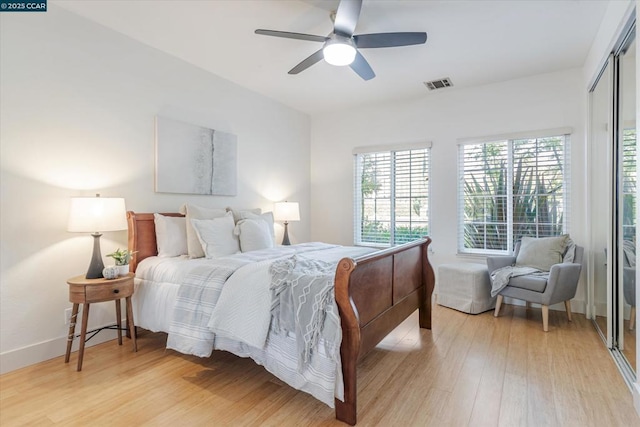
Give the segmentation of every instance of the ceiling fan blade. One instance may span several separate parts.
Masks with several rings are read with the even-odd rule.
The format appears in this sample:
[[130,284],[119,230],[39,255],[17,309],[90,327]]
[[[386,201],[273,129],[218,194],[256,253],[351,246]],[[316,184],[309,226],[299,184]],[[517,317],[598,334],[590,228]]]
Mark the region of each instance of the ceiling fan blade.
[[371,79],[375,77],[375,74],[371,67],[364,57],[357,51],[355,61],[349,66],[362,78],[366,81]]
[[392,33],[381,33],[354,35],[353,38],[355,43],[358,48],[379,48],[403,46],[422,44],[426,42],[427,38],[426,32],[396,32]]
[[285,38],[301,40],[310,41],[325,42],[327,39],[327,37],[307,34],[279,31],[260,29],[255,30],[255,34],[271,36]]
[[297,74],[305,70],[311,66],[315,64],[324,58],[322,49],[320,49],[301,62],[289,71],[288,74]]
[[362,0],[341,0],[336,12],[334,23],[334,30],[335,32],[347,37],[351,37],[355,31],[362,5]]

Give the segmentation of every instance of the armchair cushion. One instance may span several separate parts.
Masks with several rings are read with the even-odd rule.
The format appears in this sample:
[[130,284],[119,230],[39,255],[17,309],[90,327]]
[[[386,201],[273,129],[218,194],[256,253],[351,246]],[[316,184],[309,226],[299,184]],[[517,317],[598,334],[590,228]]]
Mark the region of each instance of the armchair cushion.
[[525,275],[511,278],[508,284],[511,288],[512,287],[529,290],[542,293],[545,289],[547,285],[548,279],[548,275],[541,276],[529,275]]
[[519,267],[532,267],[544,271],[550,271],[551,266],[562,262],[569,238],[569,235],[561,235],[563,236],[540,238],[522,237],[520,248],[516,260],[515,265]]

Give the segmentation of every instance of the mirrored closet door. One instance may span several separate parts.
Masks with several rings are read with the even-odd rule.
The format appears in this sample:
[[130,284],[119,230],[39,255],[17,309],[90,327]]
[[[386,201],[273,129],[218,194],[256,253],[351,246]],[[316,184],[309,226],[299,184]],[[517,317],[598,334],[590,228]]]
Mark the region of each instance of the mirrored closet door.
[[623,47],[618,57],[619,75],[618,128],[617,146],[618,157],[617,161],[618,169],[618,227],[617,231],[618,267],[618,285],[617,300],[619,313],[617,329],[618,333],[618,347],[631,368],[635,373],[636,353],[635,305],[636,295],[636,179],[637,175],[636,162],[637,155],[636,144],[636,61],[634,32],[631,37]]
[[612,155],[612,139],[611,128],[613,99],[612,78],[612,64],[613,58],[609,58],[590,94],[591,127],[590,162],[587,186],[590,196],[590,224],[595,224],[591,229],[591,250],[589,258],[590,265],[589,269],[593,292],[592,314],[597,327],[606,341],[608,347],[612,347],[611,302],[611,283],[608,271],[608,243],[611,238],[611,227],[607,226],[613,221],[610,215],[611,204],[607,202],[613,200]]
[[590,139],[588,188],[590,195],[589,212],[591,228],[591,253],[589,259],[589,279],[591,291],[591,313],[595,325],[628,381],[635,381],[636,341],[635,312],[636,273],[636,181],[637,177],[636,122],[636,86],[635,22],[632,22],[603,68],[599,77],[590,92]]

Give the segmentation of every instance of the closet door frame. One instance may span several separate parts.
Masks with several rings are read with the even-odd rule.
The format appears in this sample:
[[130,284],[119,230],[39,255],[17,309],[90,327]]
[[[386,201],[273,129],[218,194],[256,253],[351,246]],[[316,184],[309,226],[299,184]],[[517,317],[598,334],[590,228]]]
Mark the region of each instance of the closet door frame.
[[[606,310],[607,316],[606,331],[602,330],[596,321],[597,309],[595,276],[594,272],[595,264],[593,251],[597,250],[593,233],[592,235],[592,253],[589,257],[589,271],[591,319],[617,364],[623,376],[629,385],[635,382],[636,374],[629,363],[621,352],[624,347],[624,330],[623,263],[622,254],[623,240],[623,171],[622,162],[623,130],[624,124],[621,113],[621,59],[635,39],[635,13],[625,27],[620,38],[609,56],[590,90],[589,114],[590,126],[594,125],[592,115],[595,108],[593,104],[593,94],[598,84],[602,83],[608,66],[610,71],[608,84],[611,89],[607,116],[608,142],[606,165],[596,164],[591,145],[590,151],[589,168],[606,167],[608,180],[606,196],[607,208],[606,284]],[[591,144],[597,143],[593,136],[594,132],[592,127]],[[593,200],[589,199],[589,209],[591,212]],[[588,184],[591,188],[591,181],[589,177]]]

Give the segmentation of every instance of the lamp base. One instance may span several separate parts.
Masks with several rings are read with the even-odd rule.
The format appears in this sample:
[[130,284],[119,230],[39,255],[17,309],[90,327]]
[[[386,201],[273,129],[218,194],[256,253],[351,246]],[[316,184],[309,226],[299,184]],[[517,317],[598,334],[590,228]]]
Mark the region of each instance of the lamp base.
[[284,233],[283,238],[282,245],[290,245],[290,242],[288,234],[288,222],[284,222]]
[[94,279],[103,278],[102,272],[104,268],[100,247],[100,241],[101,233],[93,233],[92,236],[94,239],[93,252],[91,262],[88,270],[86,274],[86,279]]

